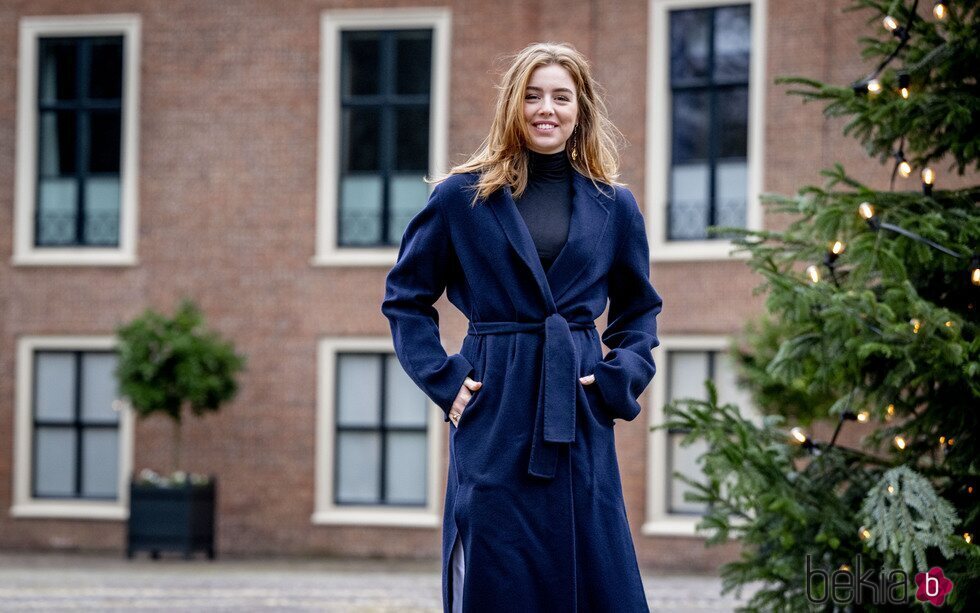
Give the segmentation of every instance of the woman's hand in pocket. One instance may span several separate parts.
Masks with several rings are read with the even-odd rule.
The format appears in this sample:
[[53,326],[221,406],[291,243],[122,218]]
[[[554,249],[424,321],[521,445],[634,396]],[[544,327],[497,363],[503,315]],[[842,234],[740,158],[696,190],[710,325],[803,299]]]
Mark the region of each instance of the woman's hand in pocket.
[[450,420],[458,427],[460,418],[464,409],[472,397],[474,392],[478,390],[482,387],[482,382],[475,381],[469,377],[466,377],[454,401],[449,413]]
[[595,382],[595,378],[594,373],[586,376],[579,378],[579,381],[585,386],[593,384]]

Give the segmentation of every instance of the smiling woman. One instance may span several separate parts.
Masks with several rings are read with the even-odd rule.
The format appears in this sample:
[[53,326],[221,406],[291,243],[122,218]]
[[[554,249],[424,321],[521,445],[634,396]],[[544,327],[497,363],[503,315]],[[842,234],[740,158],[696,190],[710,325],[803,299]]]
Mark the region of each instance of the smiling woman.
[[[631,191],[618,181],[616,136],[585,57],[566,44],[533,44],[517,54],[503,78],[489,135],[475,154],[436,185],[425,207],[407,225],[396,263],[388,274],[382,311],[389,321],[397,357],[413,381],[443,410],[449,423],[449,466],[443,522],[443,603],[445,611],[648,611],[624,504],[614,437],[614,419],[631,420],[641,411],[638,399],[655,373],[651,350],[658,345],[656,319],[663,303],[649,280],[649,251],[643,216]],[[437,312],[432,306],[443,293],[470,321],[460,352],[448,356],[440,341]],[[610,350],[604,357],[594,321],[607,309],[609,322],[600,339]]]

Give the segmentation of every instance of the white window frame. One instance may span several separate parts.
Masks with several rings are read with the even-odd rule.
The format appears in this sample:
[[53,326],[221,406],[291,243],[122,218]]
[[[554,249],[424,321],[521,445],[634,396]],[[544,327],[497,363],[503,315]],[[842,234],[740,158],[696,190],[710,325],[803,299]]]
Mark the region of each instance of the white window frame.
[[322,11],[320,23],[321,38],[317,172],[317,193],[315,254],[310,263],[315,266],[392,266],[397,259],[398,246],[379,248],[338,247],[338,226],[337,228],[340,131],[339,98],[340,94],[341,32],[347,30],[433,28],[432,84],[430,92],[429,175],[440,174],[447,169],[449,111],[449,78],[451,15],[449,8],[420,8],[343,9]]
[[439,470],[442,465],[442,453],[444,423],[441,410],[430,399],[427,403],[428,452],[427,465],[427,500],[425,506],[371,505],[337,505],[334,501],[334,478],[336,395],[337,384],[336,375],[337,354],[342,352],[395,353],[391,337],[323,337],[318,341],[317,362],[317,400],[315,482],[315,509],[311,518],[312,524],[408,527],[415,528],[435,528],[441,525],[438,502]]
[[[24,17],[20,20],[18,60],[18,75],[14,215],[14,246],[12,265],[19,266],[137,266],[139,140],[138,135],[139,117],[141,22],[139,15],[129,14],[100,15]],[[120,218],[118,247],[38,247],[34,245],[37,159],[37,102],[38,38],[46,36],[89,36],[94,35],[123,35],[123,74],[120,177]]]
[[647,180],[646,196],[647,230],[651,245],[651,261],[699,261],[748,259],[746,253],[731,254],[733,241],[726,239],[690,240],[667,240],[665,234],[667,226],[668,177],[671,157],[670,70],[669,12],[676,10],[745,4],[751,5],[751,43],[747,156],[748,162],[748,186],[746,198],[746,228],[760,231],[763,226],[763,211],[760,198],[764,177],[764,114],[766,51],[765,29],[767,0],[650,0],[649,9],[648,69],[646,174]]
[[115,501],[69,499],[32,498],[31,492],[33,423],[32,414],[34,370],[34,356],[36,351],[51,350],[93,351],[116,350],[117,338],[110,336],[23,336],[18,339],[15,397],[13,500],[10,515],[16,518],[54,518],[108,520],[127,520],[129,513],[129,481],[133,464],[134,442],[134,415],[127,403],[123,403],[119,418],[119,455],[118,496]]
[[[672,475],[667,474],[667,432],[663,429],[649,431],[647,451],[647,489],[646,520],[640,529],[644,536],[697,536],[696,525],[703,518],[699,515],[667,513],[669,487]],[[670,376],[668,353],[674,351],[708,351],[727,352],[731,337],[722,335],[671,335],[660,338],[661,344],[654,349],[654,358],[657,365],[657,374],[652,383],[651,406],[647,410],[649,426],[664,424],[664,406],[667,401],[667,389]],[[761,420],[754,406],[739,406],[743,413],[761,425]]]

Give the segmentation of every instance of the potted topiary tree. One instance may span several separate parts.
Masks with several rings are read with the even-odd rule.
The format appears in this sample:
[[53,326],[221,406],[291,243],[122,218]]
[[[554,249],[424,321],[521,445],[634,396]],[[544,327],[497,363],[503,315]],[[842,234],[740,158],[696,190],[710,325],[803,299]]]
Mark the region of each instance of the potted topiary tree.
[[181,551],[187,559],[197,550],[204,550],[211,559],[215,557],[214,544],[216,477],[180,471],[182,415],[187,407],[196,417],[218,409],[237,394],[236,374],[244,368],[246,358],[235,353],[233,346],[214,333],[204,330],[202,313],[191,300],[184,299],[171,319],[149,309],[136,319],[117,328],[119,360],[116,372],[120,393],[140,418],[162,413],[173,419],[172,459],[171,474],[166,477],[146,468],[130,481],[130,508],[126,554],[130,559],[138,549],[148,550],[155,559],[163,549]]

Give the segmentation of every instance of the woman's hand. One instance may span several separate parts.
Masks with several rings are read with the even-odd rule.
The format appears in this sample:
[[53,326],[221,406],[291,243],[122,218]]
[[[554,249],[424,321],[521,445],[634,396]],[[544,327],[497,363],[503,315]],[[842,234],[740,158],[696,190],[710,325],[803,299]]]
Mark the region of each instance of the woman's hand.
[[590,385],[594,383],[595,379],[595,378],[594,374],[591,374],[584,377],[580,377],[579,380],[583,385]]
[[468,403],[472,396],[472,392],[479,390],[482,386],[482,382],[475,381],[469,377],[466,377],[454,401],[449,413],[450,420],[458,427],[460,417],[465,407]]

